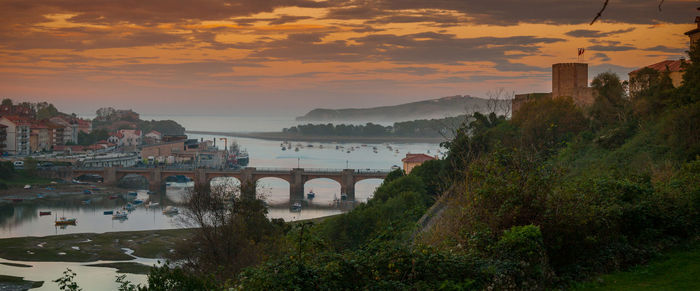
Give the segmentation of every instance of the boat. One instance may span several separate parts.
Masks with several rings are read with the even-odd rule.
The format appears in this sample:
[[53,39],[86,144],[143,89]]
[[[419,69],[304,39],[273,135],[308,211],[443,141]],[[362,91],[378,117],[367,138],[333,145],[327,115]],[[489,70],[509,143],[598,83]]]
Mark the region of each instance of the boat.
[[84,191],[83,189],[83,194],[92,194],[92,191],[87,189],[85,189]]
[[147,191],[147,194],[150,195],[157,194],[153,191],[149,191],[151,190]]
[[298,152],[299,150],[298,146],[296,149],[295,147],[295,152]]
[[31,189],[31,185],[28,185],[28,184],[24,186],[24,189]]
[[119,198],[119,195],[110,195],[108,198],[108,199],[113,200]]
[[77,221],[76,218],[72,218],[60,217],[55,220],[55,225],[75,225]]
[[159,203],[155,202],[149,202],[149,204],[145,205],[150,208],[151,207],[155,207],[159,206]]
[[244,167],[248,165],[249,163],[249,155],[247,151],[245,150],[241,150],[236,156],[236,164],[242,167]]
[[399,170],[400,168],[399,166],[395,165],[394,165],[389,169],[392,171]]
[[137,196],[138,194],[137,192],[133,191],[129,191],[127,194],[127,195],[132,196]]
[[346,201],[347,199],[347,195],[343,193],[342,195],[341,193],[341,201]]
[[296,202],[290,207],[290,211],[295,212],[300,212],[302,210],[302,206],[300,202]]
[[21,202],[25,199],[21,198],[10,198],[9,200],[13,201],[14,202]]
[[176,207],[171,206],[167,206],[162,212],[164,214],[177,214],[179,213],[179,209]]
[[112,214],[112,219],[126,219],[128,218],[128,214],[129,213],[125,212],[118,211]]
[[315,198],[315,193],[313,191],[309,191],[311,192],[307,193],[307,199],[311,200]]
[[135,209],[136,208],[135,205],[131,204],[132,203],[127,203],[124,207],[125,210],[129,210],[130,211]]
[[133,202],[133,204],[138,205],[138,204],[142,204],[144,201],[140,199],[135,199]]
[[82,204],[87,205],[91,203],[91,201],[92,200],[89,199],[81,201]]
[[37,198],[43,198],[46,196],[44,194],[40,193],[38,195],[37,193]]
[[109,211],[104,211],[103,214],[106,215],[110,215],[114,214],[114,211],[112,210],[107,210]]
[[39,214],[41,216],[50,215],[51,213],[51,211],[40,211]]
[[286,151],[286,147],[282,146],[281,150],[284,151]]

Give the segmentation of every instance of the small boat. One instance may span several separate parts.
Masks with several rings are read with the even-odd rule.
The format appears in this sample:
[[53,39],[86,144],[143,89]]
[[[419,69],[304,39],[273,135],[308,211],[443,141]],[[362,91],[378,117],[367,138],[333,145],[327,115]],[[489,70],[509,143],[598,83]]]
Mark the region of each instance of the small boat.
[[347,195],[345,194],[341,194],[341,201],[346,201],[347,199]]
[[295,152],[298,152],[299,150],[298,146],[296,149],[295,147]]
[[307,199],[310,200],[314,199],[315,197],[315,193],[313,191],[309,191],[311,192],[307,193]]
[[119,195],[110,195],[108,198],[108,199],[113,200],[119,198]]
[[157,194],[153,191],[149,191],[151,190],[147,191],[147,194],[150,195]]
[[107,210],[109,211],[104,211],[103,214],[106,215],[110,215],[114,214],[114,211],[112,210]]
[[55,190],[55,188],[51,187],[47,187],[44,189],[48,190],[52,191],[50,190]]
[[24,189],[31,189],[31,185],[28,185],[28,184],[24,186]]
[[77,218],[72,218],[60,217],[55,220],[55,225],[75,225],[77,220],[75,219]]
[[128,217],[128,213],[119,211],[116,212],[112,214],[112,219],[127,219]]
[[135,191],[129,191],[127,194],[127,195],[132,196],[136,196],[139,194]]
[[39,214],[40,216],[51,215],[51,211],[40,211]]
[[129,203],[127,203],[124,207],[125,210],[129,210],[130,211],[135,209],[136,208],[133,204]]
[[281,150],[284,151],[286,151],[286,147],[282,146]]
[[44,194],[39,193],[38,195],[37,193],[37,198],[44,198],[45,197]]
[[142,204],[144,201],[140,199],[135,199],[133,202],[133,204],[138,205],[138,204]]
[[300,212],[302,210],[302,206],[300,202],[296,202],[290,207],[290,211],[295,212]]
[[151,207],[155,207],[159,206],[159,203],[155,202],[148,202],[150,203],[146,205],[146,207],[151,208]]
[[162,212],[164,214],[177,214],[179,213],[179,209],[176,207],[171,206],[167,206]]
[[395,165],[394,165],[389,169],[392,171],[399,170],[400,168],[399,166]]
[[82,204],[84,205],[88,205],[92,202],[90,201],[92,200],[89,199],[81,201]]
[[92,191],[87,189],[86,188],[83,192],[83,194],[92,194]]

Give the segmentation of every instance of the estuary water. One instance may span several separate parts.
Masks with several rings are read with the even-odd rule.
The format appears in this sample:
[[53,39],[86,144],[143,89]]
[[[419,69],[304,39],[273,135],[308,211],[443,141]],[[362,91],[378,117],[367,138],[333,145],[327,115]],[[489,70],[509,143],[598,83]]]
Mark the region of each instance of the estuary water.
[[[0,238],[56,235],[74,233],[97,233],[123,231],[167,229],[184,227],[177,215],[164,215],[161,210],[167,206],[177,206],[184,198],[191,183],[172,183],[163,194],[148,195],[145,190],[139,190],[136,196],[127,195],[127,189],[116,198],[112,199],[105,195],[78,195],[10,203],[0,201]],[[228,143],[235,142],[249,153],[251,167],[337,169],[349,168],[356,169],[376,169],[387,170],[396,165],[401,166],[401,159],[408,153],[426,153],[432,155],[440,155],[439,144],[416,143],[408,144],[375,144],[289,141],[294,147],[282,150],[281,142],[248,138],[235,138],[212,135],[190,135],[190,138],[216,140],[219,148],[225,147],[222,138],[226,138]],[[313,191],[317,196],[305,204],[301,212],[292,212],[289,208],[289,185],[286,181],[275,178],[264,178],[259,181],[258,194],[269,203],[269,218],[282,218],[286,221],[314,218],[332,215],[348,211],[348,207],[339,207],[333,201],[340,197],[340,185],[331,179],[314,179],[305,184],[305,193]],[[269,118],[247,117],[176,116],[144,116],[143,119],[174,119],[191,130],[214,131],[275,131],[297,124],[291,117]],[[79,280],[87,287],[102,286],[111,290],[114,281],[115,269],[87,267],[77,263],[33,262],[31,272],[23,268],[0,265],[0,274],[25,274],[27,280],[42,280],[58,278],[66,265],[79,272]],[[380,179],[362,180],[356,184],[356,201],[363,202],[372,197],[374,190],[382,183]],[[136,199],[146,201],[130,212],[127,219],[114,221],[110,215],[105,215],[104,211],[117,210]],[[56,216],[75,217],[77,224],[57,228],[53,223]],[[130,275],[129,278],[137,282],[144,282],[146,276]],[[211,182],[238,184],[236,179],[224,179]],[[53,289],[54,284],[47,280],[43,289]],[[51,211],[51,215],[40,216],[39,211]],[[149,202],[158,203],[156,207],[145,207]],[[85,290],[99,290],[92,287]]]

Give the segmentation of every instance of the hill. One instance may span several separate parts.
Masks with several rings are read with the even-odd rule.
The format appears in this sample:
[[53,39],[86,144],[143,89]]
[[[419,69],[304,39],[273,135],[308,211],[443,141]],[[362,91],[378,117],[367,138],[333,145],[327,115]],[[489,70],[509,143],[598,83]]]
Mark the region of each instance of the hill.
[[487,110],[488,99],[473,97],[467,95],[463,96],[457,95],[448,97],[408,103],[391,106],[385,106],[369,108],[329,109],[313,109],[305,115],[295,119],[298,121],[342,121],[361,120],[365,121],[369,120],[380,121],[401,121],[421,119],[441,118],[460,115],[472,111],[477,111],[482,112]]

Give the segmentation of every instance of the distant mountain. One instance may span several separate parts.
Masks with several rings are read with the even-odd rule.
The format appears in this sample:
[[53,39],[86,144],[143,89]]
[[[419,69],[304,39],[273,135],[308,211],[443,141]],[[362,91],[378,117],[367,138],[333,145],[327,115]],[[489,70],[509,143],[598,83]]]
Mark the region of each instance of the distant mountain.
[[305,115],[296,118],[297,121],[401,121],[421,119],[441,118],[455,116],[475,111],[485,112],[488,108],[487,103],[487,99],[472,97],[467,95],[463,96],[457,95],[452,96],[391,106],[385,106],[369,108],[349,109],[313,109]]

